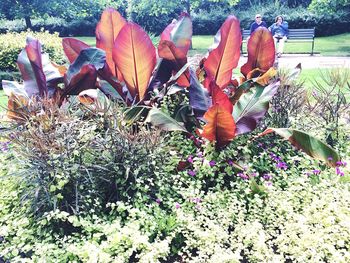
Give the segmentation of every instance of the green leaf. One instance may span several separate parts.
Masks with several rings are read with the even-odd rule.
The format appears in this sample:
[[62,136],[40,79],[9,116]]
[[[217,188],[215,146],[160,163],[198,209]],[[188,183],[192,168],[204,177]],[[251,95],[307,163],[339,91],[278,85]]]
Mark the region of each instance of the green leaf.
[[187,132],[187,131],[183,125],[175,120],[175,119],[171,117],[166,113],[156,108],[152,108],[149,113],[145,121],[151,123],[155,126],[159,127],[164,130],[169,131],[180,131]]
[[340,161],[340,158],[337,152],[331,147],[325,143],[318,139],[302,131],[297,130],[293,129],[281,128],[268,128],[261,134],[258,136],[263,136],[273,132],[290,141],[292,145],[299,149],[303,151],[310,156],[316,159],[321,160],[327,163],[328,165],[336,167],[336,162]]
[[151,107],[143,106],[134,106],[128,109],[124,112],[124,120],[128,122],[130,124],[134,122],[140,118],[142,116],[149,110],[151,109]]
[[265,87],[257,86],[254,88],[250,89],[247,93],[243,94],[234,106],[233,115],[236,125],[236,135],[238,135],[249,132],[255,129],[259,121],[262,119],[269,107],[269,102],[277,91],[281,82],[277,81]]

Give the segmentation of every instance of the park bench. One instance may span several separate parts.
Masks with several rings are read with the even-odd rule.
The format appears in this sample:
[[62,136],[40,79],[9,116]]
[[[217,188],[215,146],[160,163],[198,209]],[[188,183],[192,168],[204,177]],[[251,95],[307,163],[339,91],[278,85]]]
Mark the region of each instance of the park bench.
[[[315,28],[312,28],[308,29],[289,29],[289,33],[287,42],[312,42],[312,47],[310,55],[313,55],[314,53],[314,48],[315,32]],[[250,30],[242,30],[242,44],[246,42],[247,39],[250,35]],[[243,54],[243,50],[242,48],[242,52]]]

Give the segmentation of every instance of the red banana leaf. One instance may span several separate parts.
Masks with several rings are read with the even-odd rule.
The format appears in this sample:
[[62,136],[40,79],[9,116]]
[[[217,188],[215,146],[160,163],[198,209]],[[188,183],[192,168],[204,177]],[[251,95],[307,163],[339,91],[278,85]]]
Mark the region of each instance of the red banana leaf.
[[156,63],[156,52],[151,40],[145,31],[138,25],[129,21],[121,30],[117,37],[113,51],[113,58],[118,68],[121,72],[130,92],[131,96],[138,101],[142,100],[144,98],[146,90],[148,86],[151,75]]
[[210,84],[210,88],[212,96],[212,103],[213,105],[218,104],[228,112],[231,114],[232,114],[233,108],[233,106],[227,95],[216,85],[214,81],[213,80]]
[[64,38],[62,41],[63,48],[64,52],[68,59],[70,63],[73,63],[83,49],[90,48],[90,46],[83,42],[77,39],[73,38]]
[[[173,42],[165,40],[161,40],[158,46],[158,53],[159,57],[167,60],[171,61],[171,70],[175,73],[177,73],[187,62],[187,58],[185,54],[178,48],[177,48]],[[188,70],[186,70],[179,78],[177,81],[178,84],[183,87],[187,87],[190,85],[189,74]],[[163,64],[164,67],[167,64]]]
[[204,68],[207,74],[213,77],[219,87],[222,88],[230,82],[232,75],[232,71],[238,64],[240,56],[240,49],[242,40],[240,24],[238,19],[234,16],[229,16],[221,27],[216,36],[214,45],[215,49],[211,50],[207,59],[204,63]]
[[274,41],[272,36],[268,29],[261,27],[255,30],[249,39],[247,44],[248,58],[248,62],[241,67],[241,73],[245,76],[247,76],[249,72],[256,68],[260,69],[260,71],[265,72],[273,66],[275,58],[275,50]]
[[182,13],[176,22],[173,22],[167,26],[161,35],[160,40],[167,40],[173,42],[177,48],[179,48],[184,55],[185,56],[186,56],[191,44],[192,32],[192,22],[190,16],[186,13]]
[[235,136],[235,132],[236,128],[234,120],[231,114],[225,109],[221,106],[215,103],[204,115],[204,119],[207,120],[207,124],[203,127],[203,131],[200,136],[205,138],[212,142],[216,140],[217,147],[222,147],[227,145]]
[[63,91],[62,98],[63,98],[68,95],[77,95],[81,92],[85,90],[92,89],[94,89],[96,85],[97,71],[94,65],[88,64],[86,64],[81,67],[78,73],[74,74],[69,80],[66,77],[66,86]]
[[121,16],[119,12],[112,8],[106,8],[102,14],[101,19],[97,25],[96,30],[96,47],[103,49],[106,53],[106,58],[107,64],[113,76],[117,77],[122,82],[122,77],[121,73],[117,70],[115,62],[113,60],[113,56],[112,56],[114,45],[115,40],[123,26],[127,23],[125,19]]
[[24,84],[25,89],[30,96],[38,93],[42,97],[47,96],[48,90],[46,83],[46,77],[43,70],[42,58],[41,49],[41,45],[39,41],[35,39],[27,37],[27,44],[24,50],[19,54],[17,62],[19,68],[21,73]]
[[316,138],[302,131],[292,129],[282,128],[269,128],[259,135],[260,137],[273,132],[290,141],[290,143],[310,156],[316,159],[321,160],[327,163],[327,165],[335,167],[340,158],[337,152],[332,148],[328,145]]

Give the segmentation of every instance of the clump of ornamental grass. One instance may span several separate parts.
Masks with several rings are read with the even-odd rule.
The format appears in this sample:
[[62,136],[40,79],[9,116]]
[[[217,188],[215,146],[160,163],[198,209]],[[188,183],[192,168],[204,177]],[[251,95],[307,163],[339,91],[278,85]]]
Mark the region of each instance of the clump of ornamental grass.
[[32,109],[27,115],[22,111],[22,116],[26,121],[12,129],[9,139],[13,143],[15,157],[20,164],[19,168],[21,177],[27,186],[23,193],[23,198],[31,200],[35,211],[40,214],[46,211],[58,209],[77,214],[93,209],[100,211],[106,210],[105,204],[111,201],[128,201],[141,190],[147,197],[151,194],[145,182],[152,180],[152,176],[157,169],[156,162],[159,157],[156,150],[161,146],[162,138],[158,131],[140,125],[136,133],[133,127],[126,126],[123,122],[122,109],[118,104],[111,103],[104,111],[98,111],[78,104],[59,108],[56,104],[52,104],[47,100],[32,102],[32,107],[37,106],[36,115]]
[[280,86],[277,92],[270,102],[270,108],[263,125],[282,128],[288,128],[295,125],[295,121],[299,116],[304,114],[304,109],[306,105],[307,98],[307,94],[305,89],[304,82],[298,79],[301,68],[300,64],[293,70],[281,69],[278,71],[278,75],[281,82]]
[[335,147],[340,141],[346,140],[346,135],[341,132],[347,125],[348,120],[346,119],[349,115],[350,104],[349,101],[350,91],[349,86],[350,70],[345,68],[337,68],[329,70],[320,71],[321,81],[313,80],[313,90],[311,94],[311,100],[308,104],[308,112],[312,114],[314,126],[321,128],[322,127],[324,131],[324,136],[328,144]]

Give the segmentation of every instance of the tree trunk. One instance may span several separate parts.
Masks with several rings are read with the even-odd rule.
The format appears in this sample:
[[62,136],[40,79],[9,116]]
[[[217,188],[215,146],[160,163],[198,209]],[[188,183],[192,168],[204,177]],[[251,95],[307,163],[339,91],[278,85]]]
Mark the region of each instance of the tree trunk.
[[24,19],[25,17],[25,21],[27,29],[32,29],[32,25],[30,16],[25,16]]

